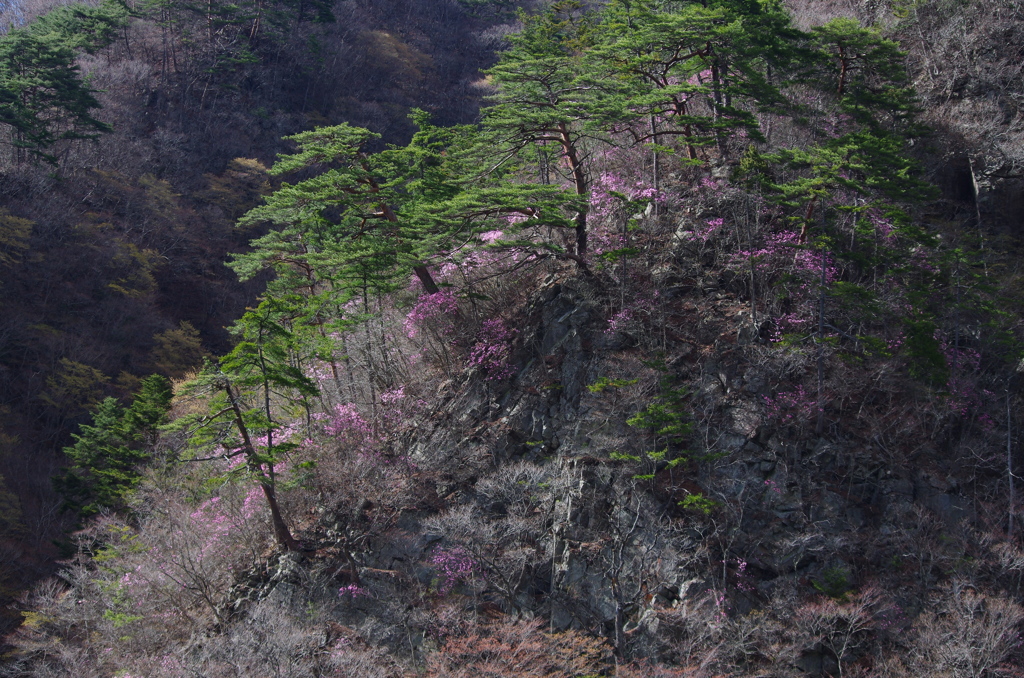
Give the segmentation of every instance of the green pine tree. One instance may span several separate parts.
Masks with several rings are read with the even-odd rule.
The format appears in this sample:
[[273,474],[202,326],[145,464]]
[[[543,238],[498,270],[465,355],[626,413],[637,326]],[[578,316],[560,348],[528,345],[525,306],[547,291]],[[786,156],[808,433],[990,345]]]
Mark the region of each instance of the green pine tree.
[[574,218],[575,239],[574,258],[584,267],[587,250],[587,213],[586,198],[590,192],[589,143],[594,128],[588,124],[594,114],[591,95],[586,85],[580,80],[583,56],[590,45],[593,17],[580,0],[558,0],[543,13],[534,16],[520,15],[523,27],[520,33],[512,37],[512,46],[500,56],[498,64],[485,73],[497,89],[483,113],[484,142],[489,150],[488,161],[494,169],[483,168],[490,173],[505,165],[513,170],[536,159],[544,163],[544,174],[564,175],[564,179],[579,198]]
[[381,174],[365,147],[379,135],[344,124],[335,127],[321,128],[288,137],[298,145],[298,153],[281,156],[270,171],[276,175],[314,169],[323,170],[312,178],[293,184],[285,183],[265,200],[265,204],[250,211],[239,221],[240,225],[268,223],[275,227],[270,233],[252,243],[254,251],[236,257],[232,266],[243,280],[269,268],[277,272],[279,282],[271,286],[271,295],[280,290],[301,291],[312,297],[327,287],[340,293],[350,293],[369,284],[375,293],[393,288],[403,269],[414,271],[428,292],[436,292],[438,288],[426,266],[409,258],[414,252],[417,235],[396,211],[401,194],[394,177]]
[[91,424],[80,426],[79,433],[72,436],[76,443],[63,449],[71,466],[54,478],[54,486],[64,499],[64,509],[75,511],[85,518],[105,510],[126,510],[128,496],[141,479],[140,469],[150,458],[150,448],[155,443],[159,426],[165,423],[172,396],[170,384],[164,376],[153,375],[143,380],[139,391],[128,408],[124,408],[113,398],[105,398],[93,411]]
[[[896,45],[873,30],[862,28],[853,20],[839,19],[809,31],[807,57],[794,80],[818,91],[816,108],[803,106],[804,119],[815,142],[763,155],[752,147],[741,164],[740,173],[783,208],[792,226],[799,231],[795,247],[817,250],[822,272],[812,274],[818,291],[816,333],[819,350],[827,334],[838,335],[837,341],[858,356],[874,352],[888,353],[881,335],[902,324],[914,373],[935,375],[942,358],[934,331],[933,311],[920,303],[924,296],[916,289],[923,279],[917,261],[927,257],[936,240],[912,218],[913,207],[934,196],[934,189],[923,180],[909,145],[924,131],[916,121],[916,104]],[[826,276],[829,265],[837,269]],[[927,381],[942,381],[941,375]]]
[[184,395],[202,398],[208,407],[202,412],[185,416],[174,422],[173,427],[188,433],[192,461],[216,459],[242,455],[246,461],[243,470],[260,485],[271,513],[274,532],[279,544],[290,550],[299,549],[299,544],[292,534],[277,498],[278,483],[277,466],[295,444],[278,438],[281,414],[294,415],[290,405],[296,399],[308,406],[306,399],[317,394],[316,386],[301,370],[300,345],[290,327],[294,308],[275,300],[266,299],[256,309],[249,309],[232,329],[239,339],[234,349],[220,360],[218,367],[209,362],[199,376],[186,385]]
[[25,27],[13,30],[0,38],[0,123],[11,127],[14,147],[55,165],[56,157],[47,151],[60,140],[95,139],[100,134],[111,130],[110,126],[94,117],[92,111],[100,107],[93,91],[84,83],[75,60],[76,49],[92,53],[110,44],[127,22],[129,14],[124,4],[116,0],[108,0],[96,7],[73,5],[58,8]]

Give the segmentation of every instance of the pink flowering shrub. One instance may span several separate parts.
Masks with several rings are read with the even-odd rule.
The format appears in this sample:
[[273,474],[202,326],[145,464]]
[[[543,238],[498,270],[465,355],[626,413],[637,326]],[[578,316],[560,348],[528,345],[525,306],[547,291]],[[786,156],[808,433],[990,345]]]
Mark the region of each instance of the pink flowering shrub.
[[760,247],[737,251],[728,262],[729,267],[741,275],[748,274],[752,268],[758,278],[759,286],[766,285],[774,289],[778,298],[786,300],[788,311],[777,316],[774,323],[775,327],[771,337],[773,341],[781,341],[785,334],[808,331],[817,316],[818,303],[823,267],[826,289],[840,279],[840,268],[831,253],[798,245],[799,234],[793,231],[780,231],[764,236]]
[[604,333],[609,335],[621,332],[626,332],[637,328],[645,319],[649,319],[655,311],[660,295],[659,290],[651,290],[647,280],[638,280],[638,276],[630,276],[626,298],[621,309],[611,314],[608,320]]
[[981,354],[973,348],[963,346],[955,347],[955,340],[937,331],[935,336],[949,372],[949,377],[946,383],[947,394],[946,401],[949,413],[961,418],[975,417],[983,430],[992,431],[996,425],[990,414],[985,412],[986,407],[996,400],[996,394],[981,385]]
[[632,215],[656,208],[660,210],[669,202],[670,196],[665,190],[654,187],[649,158],[649,151],[641,147],[623,148],[608,149],[603,154],[607,169],[599,174],[592,183],[589,204],[588,236],[589,256],[598,260],[613,253],[636,246],[636,240],[654,224],[646,223],[642,226],[635,221],[629,219]]
[[699,228],[691,233],[690,239],[700,242],[702,244],[706,244],[712,237],[716,233],[721,229],[724,224],[724,218],[716,218],[705,221],[706,226]]
[[[444,261],[437,266],[435,280],[447,288],[438,293],[445,296],[432,300],[424,300],[422,295],[416,306],[427,304],[442,306],[442,313],[457,313],[458,309],[452,302],[473,292],[479,281],[506,275],[529,256],[519,247],[508,243],[522,239],[531,240],[529,235],[521,232],[521,224],[527,221],[527,216],[519,214],[509,214],[498,218],[494,228],[478,233],[475,239],[466,242],[453,250],[444,253]],[[412,313],[435,317],[438,313],[425,306],[421,312],[414,308]],[[418,279],[414,277],[409,290],[422,292],[422,287]],[[418,320],[414,317],[406,321],[407,332]],[[459,290],[457,295],[452,290]]]
[[353,403],[344,403],[335,406],[324,426],[324,432],[330,436],[354,434],[361,436],[371,436],[373,431]]
[[438,581],[437,590],[438,594],[442,596],[448,595],[456,586],[473,581],[477,576],[480,569],[476,560],[462,547],[456,547],[449,550],[438,549],[431,558],[431,563],[435,569]]
[[623,199],[630,201],[649,201],[663,204],[666,200],[666,195],[648,184],[649,180],[641,179],[629,179],[621,174],[610,172],[603,172],[593,184],[590,199],[590,214],[598,219],[614,216],[620,209],[623,203]]
[[772,396],[763,396],[763,402],[765,419],[779,425],[804,424],[817,414],[818,407],[816,397],[806,392],[802,385],[798,385],[794,391],[780,392]]
[[408,386],[404,384],[393,389],[380,393],[379,398],[380,406],[377,411],[375,427],[378,433],[378,439],[387,439],[400,431],[416,417],[427,405],[426,401],[408,392]]
[[143,517],[137,530],[110,520],[99,526],[105,546],[99,556],[106,566],[91,572],[76,585],[86,587],[75,594],[83,599],[95,599],[104,610],[103,616],[114,639],[137,634],[150,634],[165,638],[171,628],[187,635],[190,631],[221,615],[220,605],[237,576],[256,562],[272,539],[265,502],[260,489],[249,484],[228,482],[218,487],[218,493],[192,505],[183,496],[168,492],[147,496],[147,503],[161,506],[159,511]]
[[340,588],[339,587],[338,594],[341,599],[354,600],[359,598],[371,596],[370,592],[366,589],[358,585],[353,583]]
[[323,434],[335,442],[349,449],[366,452],[374,448],[380,442],[373,426],[366,420],[353,403],[342,403],[337,405],[330,411],[321,417]]
[[196,535],[201,535],[201,545],[196,557],[203,559],[215,552],[226,548],[233,534],[243,525],[251,521],[265,508],[260,488],[252,486],[247,493],[241,506],[228,509],[221,505],[221,498],[217,495],[201,503],[189,516],[189,526]]
[[508,328],[500,318],[484,321],[478,334],[476,342],[470,350],[468,360],[469,365],[479,369],[486,373],[486,379],[490,381],[497,381],[510,377],[516,371],[511,363],[512,343],[517,333],[514,329]]
[[427,329],[439,335],[451,335],[454,330],[454,321],[458,313],[458,303],[453,289],[447,288],[433,294],[425,294],[419,297],[413,307],[406,315],[404,325],[408,338],[415,338],[423,329]]
[[629,308],[625,308],[620,311],[609,318],[607,327],[604,331],[605,334],[612,334],[623,331],[634,318],[634,311]]
[[755,270],[767,276],[775,276],[777,280],[788,277],[789,286],[791,290],[805,293],[820,280],[823,257],[825,270],[825,281],[827,285],[838,280],[840,272],[834,258],[829,254],[822,251],[799,246],[799,233],[792,231],[782,231],[766,235],[760,248],[739,251],[734,253],[730,265],[741,270],[753,262]]

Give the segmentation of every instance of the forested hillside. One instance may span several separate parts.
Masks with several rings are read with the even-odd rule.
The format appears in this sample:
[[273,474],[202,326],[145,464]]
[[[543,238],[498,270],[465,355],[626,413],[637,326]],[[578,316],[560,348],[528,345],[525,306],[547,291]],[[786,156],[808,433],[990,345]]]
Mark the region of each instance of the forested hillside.
[[1024,659],[1019,439],[1022,367],[1020,243],[1024,188],[1021,104],[1024,10],[1014,1],[884,0],[869,3],[756,0],[559,0],[533,5],[480,1],[180,3],[5,6],[0,45],[0,130],[8,135],[0,236],[3,277],[3,512],[12,592],[62,558],[59,572],[19,596],[4,675],[145,676],[1016,676]]
[[62,553],[53,545],[78,519],[64,511],[50,480],[67,461],[61,450],[106,396],[129,402],[141,379],[155,372],[177,379],[207,355],[225,353],[233,344],[226,329],[257,296],[265,279],[242,284],[224,262],[260,231],[235,229],[234,223],[276,182],[265,172],[289,133],[346,120],[377,130],[386,142],[406,140],[412,128],[406,114],[412,105],[429,109],[440,123],[468,122],[476,116],[478,68],[488,63],[504,16],[489,10],[470,13],[459,2],[155,2],[70,4],[43,0],[0,2],[0,134],[4,140],[0,154],[0,456],[3,589],[10,594],[49,570]]

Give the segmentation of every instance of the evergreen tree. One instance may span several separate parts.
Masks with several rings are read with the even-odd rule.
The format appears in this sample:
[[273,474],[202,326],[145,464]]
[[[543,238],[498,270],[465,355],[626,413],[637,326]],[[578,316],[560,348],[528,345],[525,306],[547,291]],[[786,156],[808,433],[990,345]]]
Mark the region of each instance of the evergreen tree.
[[315,385],[304,375],[298,362],[296,338],[288,326],[293,319],[290,307],[274,300],[263,300],[257,308],[248,310],[232,330],[240,338],[234,349],[220,360],[219,367],[209,363],[198,377],[186,386],[185,394],[204,398],[207,405],[205,411],[184,417],[175,422],[174,428],[188,432],[191,449],[195,455],[190,460],[209,460],[242,455],[245,460],[244,471],[258,482],[270,509],[275,536],[282,546],[293,551],[300,546],[291,533],[277,499],[277,466],[294,444],[278,438],[280,407],[288,414],[295,414],[286,406],[297,396],[305,404],[305,399],[318,393]]
[[544,174],[560,174],[564,167],[565,179],[579,198],[574,218],[576,259],[582,265],[587,252],[587,210],[584,199],[589,195],[591,177],[588,168],[590,149],[586,146],[595,129],[588,124],[594,114],[590,89],[581,79],[581,60],[590,43],[593,18],[580,0],[558,0],[544,13],[534,16],[521,15],[523,27],[520,33],[512,37],[512,47],[500,56],[498,64],[486,72],[497,89],[483,113],[483,126],[493,166],[521,163],[535,158],[544,163]]
[[473,256],[480,244],[471,236],[487,232],[502,231],[503,237],[485,246],[492,249],[516,249],[537,254],[538,250],[576,260],[587,270],[582,259],[555,244],[529,234],[539,228],[576,229],[576,221],[565,217],[566,212],[580,214],[585,207],[573,191],[554,185],[524,182],[512,162],[501,167],[488,167],[489,155],[481,156],[480,147],[491,138],[470,125],[445,128],[433,126],[423,112],[414,111],[412,117],[419,128],[408,145],[389,149],[373,156],[373,163],[384,176],[393,177],[386,184],[395,191],[395,203],[404,223],[417,235],[414,250],[421,261],[458,263],[461,258]]
[[75,444],[63,449],[70,463],[69,468],[54,478],[54,487],[64,498],[64,509],[78,512],[84,518],[105,510],[122,510],[126,508],[127,495],[137,486],[141,476],[138,468],[150,459],[150,447],[155,443],[159,426],[165,422],[173,394],[167,379],[159,375],[153,375],[144,379],[130,407],[125,409],[113,398],[106,398],[94,410],[91,425],[82,425],[78,434],[73,435]]
[[57,9],[25,27],[13,30],[0,38],[0,122],[12,128],[14,146],[51,163],[56,163],[56,157],[46,151],[60,140],[94,139],[101,133],[110,131],[110,126],[93,117],[92,111],[100,106],[93,92],[82,80],[75,58],[76,48],[91,53],[110,44],[128,19],[128,9],[118,0],[109,0],[94,8],[72,5]]
[[94,54],[113,43],[127,25],[132,13],[123,0],[104,0],[98,6],[90,6],[76,3],[55,8],[27,26],[24,30],[43,41],[55,41],[74,50]]
[[54,164],[57,158],[46,151],[58,141],[68,139],[94,139],[102,132],[110,131],[111,127],[92,116],[91,111],[100,107],[91,90],[82,82],[74,53],[70,48],[22,30],[17,30],[0,39],[0,122],[13,128],[13,145]]
[[879,335],[903,325],[912,373],[935,375],[942,358],[935,335],[934,312],[922,303],[919,287],[928,251],[936,241],[912,219],[911,208],[934,195],[934,189],[919,178],[920,170],[910,151],[910,144],[923,130],[915,121],[917,110],[896,44],[850,20],[841,19],[811,30],[809,37],[811,59],[796,80],[818,90],[817,107],[804,106],[804,115],[816,142],[763,155],[751,148],[740,167],[741,173],[753,180],[768,197],[784,208],[790,223],[800,231],[792,244],[798,249],[814,249],[818,271],[806,271],[814,280],[818,347],[830,332],[852,350],[887,353],[886,341]]
[[[640,132],[632,130],[637,141],[679,136],[685,145],[688,160],[697,161],[697,147],[716,142],[716,133],[727,127],[739,125],[756,130],[756,122],[748,112],[730,107],[729,112],[735,120],[725,121],[720,77],[713,77],[713,66],[726,44],[736,39],[741,27],[725,11],[692,4],[676,9],[663,7],[665,3],[648,0],[639,2],[612,2],[605,11],[600,27],[599,44],[591,54],[604,67],[594,73],[598,83],[612,83],[602,100],[605,116],[611,121],[626,123],[640,122]],[[671,128],[658,129],[658,120],[671,121]]]
[[[803,81],[833,95],[822,100],[832,103],[846,119],[839,122],[865,127],[875,134],[884,129],[908,137],[919,135],[925,131],[914,119],[919,110],[906,70],[905,56],[896,42],[885,38],[875,29],[862,27],[854,19],[838,18],[810,31],[810,46],[814,58],[809,72],[802,77]],[[833,110],[823,111],[826,121],[834,120]]]
[[784,9],[776,2],[723,1],[719,2],[667,2],[663,0],[615,0],[607,5],[595,34],[595,46],[587,56],[595,63],[590,76],[594,89],[601,92],[601,124],[614,125],[630,133],[638,143],[677,138],[684,142],[687,160],[698,163],[698,148],[716,144],[721,154],[726,152],[725,140],[732,135],[745,135],[758,141],[761,137],[754,111],[780,106],[784,98],[771,82],[773,71],[787,70],[796,56],[792,41],[803,35],[791,27]]
[[233,267],[243,280],[267,268],[275,269],[280,279],[271,289],[304,290],[307,295],[316,295],[329,280],[336,289],[349,292],[360,287],[378,292],[389,290],[405,264],[415,272],[428,292],[437,292],[437,286],[425,265],[408,259],[418,235],[396,213],[396,187],[392,177],[382,176],[373,165],[365,146],[380,136],[366,130],[345,125],[321,128],[289,137],[298,144],[298,153],[281,157],[270,171],[276,175],[327,167],[322,173],[293,185],[286,183],[266,199],[266,204],[250,211],[239,221],[241,225],[266,222],[278,227],[253,243],[253,252],[236,257]]

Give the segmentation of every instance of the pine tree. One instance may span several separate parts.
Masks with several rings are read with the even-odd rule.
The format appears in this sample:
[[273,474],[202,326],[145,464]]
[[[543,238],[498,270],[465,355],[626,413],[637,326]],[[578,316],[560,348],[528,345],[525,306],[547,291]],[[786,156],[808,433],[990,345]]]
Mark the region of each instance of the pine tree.
[[128,11],[122,2],[108,0],[96,8],[72,5],[57,9],[25,27],[13,30],[0,38],[0,122],[12,128],[14,146],[55,165],[56,157],[46,151],[60,140],[94,139],[111,128],[93,116],[92,111],[100,106],[93,91],[84,83],[75,60],[75,49],[92,53],[111,43],[117,31],[127,24]]
[[27,26],[24,30],[38,38],[44,40],[55,41],[74,50],[94,54],[113,43],[119,36],[119,32],[126,27],[132,14],[123,0],[104,0],[98,6],[90,6],[76,3],[55,8]]
[[[544,13],[534,16],[521,15],[523,30],[512,38],[512,47],[500,56],[499,63],[486,73],[497,89],[483,113],[482,123],[494,167],[526,161],[534,157],[558,159],[546,166],[556,174],[564,165],[565,179],[580,199],[575,216],[575,258],[582,266],[587,253],[587,209],[584,203],[590,189],[588,140],[594,130],[588,123],[593,114],[590,89],[581,79],[581,59],[589,45],[593,19],[580,0],[559,0]],[[558,150],[552,154],[548,153],[551,147]]]
[[763,155],[751,147],[739,170],[784,209],[790,222],[800,232],[792,243],[796,249],[813,250],[816,271],[805,271],[815,290],[816,342],[819,347],[819,391],[821,380],[821,352],[828,335],[835,336],[839,344],[859,355],[888,352],[884,333],[902,325],[907,340],[904,347],[911,358],[911,372],[936,374],[942,357],[938,350],[932,311],[922,304],[915,286],[922,276],[919,267],[936,241],[911,218],[911,208],[934,195],[934,189],[919,178],[920,172],[909,145],[923,131],[915,119],[917,110],[897,46],[873,30],[861,28],[855,21],[841,19],[811,30],[808,36],[808,58],[794,80],[817,90],[817,108],[803,105],[803,118],[815,139],[811,144]]
[[724,155],[726,137],[742,134],[758,141],[761,137],[754,111],[779,106],[783,100],[771,77],[772,70],[786,69],[795,56],[790,40],[801,35],[790,27],[787,15],[779,3],[736,1],[678,3],[661,0],[617,0],[610,2],[602,14],[588,58],[596,64],[589,75],[595,89],[600,91],[602,123],[615,125],[631,133],[637,143],[678,138],[683,142],[689,162],[699,162],[697,149],[715,144]]
[[[458,262],[464,257],[472,257],[479,247],[527,252],[537,258],[549,255],[575,260],[587,271],[585,260],[542,237],[537,237],[537,230],[544,228],[575,230],[578,222],[566,214],[580,214],[586,207],[575,192],[556,185],[524,181],[514,163],[507,163],[499,167],[489,167],[491,149],[480,151],[492,137],[471,126],[444,128],[433,126],[422,112],[414,112],[412,117],[419,128],[410,143],[375,155],[374,162],[384,175],[394,177],[389,184],[400,194],[396,199],[404,221],[418,236],[416,248],[422,260]],[[502,237],[485,245],[476,241],[472,235],[502,231]]]
[[854,124],[867,128],[873,132],[884,130],[908,137],[920,135],[925,131],[916,121],[915,116],[919,111],[906,69],[905,56],[896,42],[885,38],[875,29],[862,27],[853,19],[839,18],[812,29],[810,33],[810,47],[814,58],[810,70],[801,80],[825,92],[833,92],[833,97],[824,101],[834,101],[839,111]]
[[[637,141],[679,136],[685,145],[688,161],[698,161],[696,148],[716,142],[716,132],[728,124],[720,118],[723,111],[720,88],[711,76],[716,53],[738,28],[723,10],[688,4],[679,9],[665,9],[662,2],[648,0],[639,2],[613,2],[607,7],[600,25],[599,44],[591,54],[602,67],[594,73],[598,82],[609,82],[602,104],[609,122],[631,123],[640,120],[642,132],[633,131]],[[732,109],[746,127],[757,127],[748,112]],[[671,127],[658,129],[657,120],[670,121]]]
[[281,157],[270,170],[275,175],[319,168],[328,168],[312,178],[291,185],[286,183],[266,199],[266,204],[250,211],[239,221],[240,225],[266,222],[278,227],[253,243],[253,252],[236,257],[233,267],[243,280],[267,268],[275,269],[280,281],[270,289],[303,289],[307,295],[315,295],[328,283],[335,289],[348,292],[369,285],[375,293],[390,289],[406,265],[414,271],[429,293],[438,289],[426,265],[408,259],[418,235],[396,213],[398,191],[394,179],[377,171],[365,147],[380,136],[366,130],[344,125],[318,129],[288,137],[298,145],[298,153]]
[[292,551],[301,547],[290,531],[277,498],[277,466],[295,444],[278,438],[280,413],[291,414],[288,406],[296,397],[303,403],[318,392],[315,386],[303,373],[298,360],[301,347],[289,327],[293,319],[293,308],[276,300],[263,300],[257,308],[248,310],[232,329],[239,339],[234,349],[215,365],[210,362],[200,375],[186,386],[184,394],[204,399],[207,406],[205,411],[183,417],[174,423],[174,428],[188,433],[192,456],[189,461],[210,460],[241,455],[245,460],[244,471],[259,484],[271,512],[273,529],[280,545]]
[[46,151],[58,141],[68,139],[94,139],[102,132],[110,131],[111,127],[92,116],[91,111],[100,107],[92,92],[82,81],[73,50],[51,39],[36,36],[25,30],[16,30],[0,39],[0,122],[13,128],[13,145],[55,165],[56,157]]
[[124,510],[127,506],[127,497],[141,479],[140,467],[150,459],[150,447],[155,443],[159,426],[165,422],[171,403],[172,393],[168,379],[159,375],[153,375],[144,379],[130,407],[125,409],[113,398],[105,398],[94,410],[91,424],[81,426],[79,433],[72,435],[76,443],[63,449],[70,463],[69,468],[54,478],[55,489],[64,497],[64,509],[78,512],[84,518],[105,510]]

